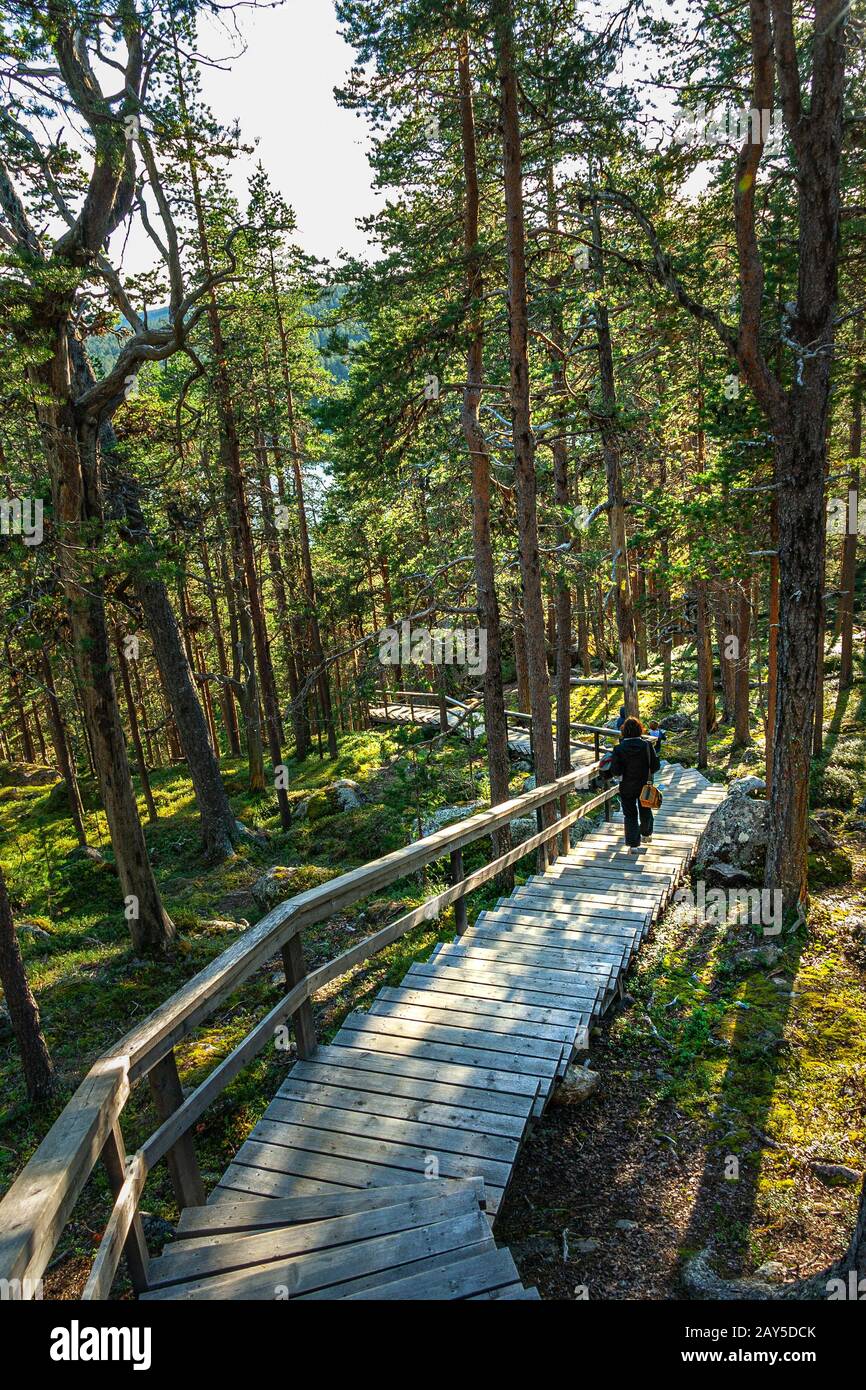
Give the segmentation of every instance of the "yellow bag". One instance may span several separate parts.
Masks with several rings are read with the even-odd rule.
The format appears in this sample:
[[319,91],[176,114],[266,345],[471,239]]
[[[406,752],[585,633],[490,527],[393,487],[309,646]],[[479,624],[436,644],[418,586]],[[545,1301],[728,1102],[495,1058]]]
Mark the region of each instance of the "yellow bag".
[[641,791],[639,799],[642,806],[654,810],[658,809],[662,803],[662,794],[659,788],[654,785],[651,778],[644,786]]

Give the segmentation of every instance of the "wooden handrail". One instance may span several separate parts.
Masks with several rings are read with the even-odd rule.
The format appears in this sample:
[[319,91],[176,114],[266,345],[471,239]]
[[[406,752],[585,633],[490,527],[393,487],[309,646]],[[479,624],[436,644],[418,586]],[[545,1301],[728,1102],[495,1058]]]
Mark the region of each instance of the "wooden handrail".
[[[215,1010],[230,993],[300,932],[447,855],[453,859],[465,846],[492,834],[515,818],[543,808],[592,781],[599,767],[597,762],[441,830],[280,904],[193,978],[96,1062],[0,1204],[0,1277],[36,1287],[80,1193],[103,1150],[117,1140],[119,1119],[133,1084],[167,1061],[174,1075],[174,1046]],[[106,1297],[126,1242],[136,1236],[137,1205],[148,1173],[155,1163],[189,1141],[187,1132],[240,1070],[270,1041],[278,1024],[291,1017],[296,1031],[299,1012],[319,988],[376,953],[421,922],[433,918],[533,850],[545,846],[616,793],[611,787],[367,938],[322,967],[304,974],[243,1040],[185,1100],[178,1095],[176,1107],[126,1164],[116,1188],[114,1209],[86,1290],[86,1297]]]

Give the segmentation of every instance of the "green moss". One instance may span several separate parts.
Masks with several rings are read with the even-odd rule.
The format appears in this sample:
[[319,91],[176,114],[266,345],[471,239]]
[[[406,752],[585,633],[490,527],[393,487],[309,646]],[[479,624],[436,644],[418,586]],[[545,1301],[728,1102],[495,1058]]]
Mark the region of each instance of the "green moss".
[[819,852],[809,852],[808,859],[809,884],[811,888],[820,888],[843,884],[851,880],[853,873],[853,863],[850,855],[842,847],[837,846],[832,849]]

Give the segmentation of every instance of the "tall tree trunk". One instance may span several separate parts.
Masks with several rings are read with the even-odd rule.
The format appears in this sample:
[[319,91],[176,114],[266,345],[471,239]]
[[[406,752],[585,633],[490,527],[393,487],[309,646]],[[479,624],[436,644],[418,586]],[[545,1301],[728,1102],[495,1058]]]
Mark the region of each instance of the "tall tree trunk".
[[[623,703],[628,716],[639,716],[637,681],[636,636],[628,554],[620,447],[618,434],[616,389],[609,320],[606,304],[601,296],[596,307],[596,316],[601,392],[600,428],[606,472],[609,529],[612,558],[613,583],[620,663],[623,685]],[[601,257],[601,228],[597,204],[594,209],[594,247],[597,264],[596,277],[599,293],[603,295],[604,281]]]
[[737,606],[736,634],[739,648],[735,669],[734,720],[734,747],[741,748],[751,743],[750,718],[750,656],[751,622],[750,584],[747,579],[743,584],[736,600]]
[[[856,565],[858,534],[858,524],[852,526],[848,520],[842,549],[840,611],[841,656],[840,667],[840,690],[849,689],[853,682],[853,632],[856,580]],[[863,397],[866,386],[866,371],[861,361],[855,365],[854,381],[852,386],[851,415],[848,452],[851,459],[859,459],[863,445]],[[849,479],[849,488],[859,500],[860,476],[859,466],[855,464]],[[862,352],[863,336],[863,322],[861,318],[856,321],[855,338],[858,353]]]
[[58,768],[64,781],[71,817],[79,845],[87,845],[83,809],[75,764],[69,744],[65,720],[57,692],[47,648],[43,646],[40,653],[41,673],[46,690],[49,715]]
[[228,750],[231,757],[239,757],[241,752],[236,710],[229,683],[229,668],[223,631],[219,612],[215,582],[209,554],[207,540],[202,538],[201,553],[204,577],[211,611],[212,626],[215,642],[220,680],[220,700]]
[[52,357],[36,371],[43,400],[37,411],[52,479],[53,504],[62,582],[68,605],[85,715],[129,928],[135,951],[163,950],[174,936],[173,924],[164,910],[151,867],[132,784],[110,655],[110,646],[101,578],[92,557],[97,552],[104,526],[96,423],[87,419],[77,423],[72,403],[72,369],[65,325],[57,331]]
[[[486,633],[487,663],[484,673],[484,717],[491,800],[493,806],[509,798],[509,759],[502,671],[501,626],[490,531],[490,460],[486,439],[479,423],[479,407],[483,377],[483,274],[478,250],[479,200],[476,138],[468,42],[464,34],[458,41],[458,72],[465,193],[464,220],[464,250],[466,258],[466,302],[470,340],[467,356],[467,382],[461,410],[461,422],[470,459],[472,500],[474,568],[480,628]],[[497,853],[505,853],[510,845],[510,833],[507,828],[495,838]]]
[[115,626],[115,647],[126,704],[131,736],[137,762],[142,791],[150,822],[154,823],[158,821],[158,815],[154,801],[140,735],[138,719],[128,669],[128,660],[124,648],[124,636],[119,626]]
[[50,1098],[55,1088],[54,1070],[41,1027],[38,1007],[28,983],[13,919],[5,881],[0,867],[0,978],[16,1042],[19,1050],[28,1098],[33,1103],[42,1103]]
[[[521,144],[518,108],[518,87],[513,44],[513,0],[494,0],[491,8],[499,71],[508,271],[509,347],[512,424],[518,510],[518,536],[522,579],[535,767],[538,785],[553,781],[555,773],[549,681],[546,653],[537,521],[535,445],[531,424],[528,354],[528,324]],[[545,820],[553,816],[552,808],[547,808]]]
[[[155,658],[192,783],[200,819],[200,830],[205,858],[211,864],[230,858],[243,832],[233,813],[222,780],[205,715],[196,691],[191,669],[165,585],[157,573],[156,558],[139,501],[137,484],[127,476],[112,480],[116,495],[123,507],[128,538],[143,551],[144,561],[136,570],[135,591],[143,612],[153,646]],[[103,447],[106,452],[112,447],[113,441],[103,430]]]

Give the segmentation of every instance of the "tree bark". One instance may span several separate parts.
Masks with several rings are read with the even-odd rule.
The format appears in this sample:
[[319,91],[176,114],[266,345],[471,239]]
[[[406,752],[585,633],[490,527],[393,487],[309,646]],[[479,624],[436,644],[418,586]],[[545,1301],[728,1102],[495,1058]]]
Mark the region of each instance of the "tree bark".
[[[555,769],[537,525],[535,445],[531,422],[528,352],[528,324],[521,142],[518,109],[518,87],[513,46],[513,0],[493,0],[492,14],[499,72],[508,269],[509,343],[512,424],[518,510],[518,536],[522,580],[535,768],[539,786],[554,780]],[[547,807],[544,819],[554,816],[553,808]]]
[[[479,423],[479,407],[483,377],[483,351],[484,335],[481,305],[484,288],[478,249],[479,201],[476,137],[468,41],[464,34],[458,41],[458,77],[465,190],[464,221],[464,250],[466,258],[466,301],[470,341],[467,353],[467,385],[462,402],[461,421],[469,456],[471,473],[474,563],[479,622],[486,634],[487,664],[484,674],[484,715],[491,802],[492,806],[508,799],[510,770],[507,737],[507,720],[503,690],[500,613],[496,589],[490,525],[490,461],[486,439]],[[511,844],[508,828],[495,839],[496,854],[506,853]]]
[[83,809],[78,782],[77,772],[68,739],[66,725],[56,688],[48,650],[43,646],[40,653],[41,671],[47,694],[47,702],[58,768],[64,780],[71,817],[79,845],[83,846],[87,844]]
[[33,1103],[43,1103],[51,1097],[55,1088],[54,1070],[41,1027],[38,1007],[27,980],[2,869],[0,869],[0,978],[21,1060],[28,1098]]

